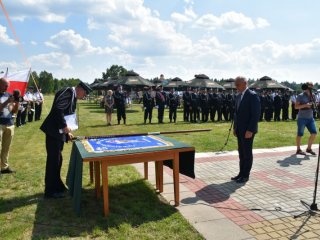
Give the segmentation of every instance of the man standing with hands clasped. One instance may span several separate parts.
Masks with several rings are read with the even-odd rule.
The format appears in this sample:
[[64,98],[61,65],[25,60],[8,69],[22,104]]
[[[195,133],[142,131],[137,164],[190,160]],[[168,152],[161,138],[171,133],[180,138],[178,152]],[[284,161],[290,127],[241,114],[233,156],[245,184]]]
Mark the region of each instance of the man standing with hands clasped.
[[235,85],[237,89],[238,93],[235,103],[234,124],[233,134],[237,137],[238,144],[238,148],[240,163],[240,169],[239,174],[231,179],[239,183],[244,183],[248,181],[253,161],[253,156],[252,149],[254,137],[258,130],[258,125],[260,114],[261,108],[259,98],[256,93],[248,89],[247,84],[247,78],[239,76],[235,80]]
[[93,90],[86,83],[80,82],[77,87],[70,87],[59,90],[56,94],[50,112],[40,128],[46,135],[46,146],[47,156],[45,178],[45,198],[61,198],[65,197],[64,192],[66,188],[61,179],[60,173],[63,160],[62,153],[64,142],[73,137],[71,133],[73,124],[74,127],[76,121],[75,112],[77,99],[82,99]]

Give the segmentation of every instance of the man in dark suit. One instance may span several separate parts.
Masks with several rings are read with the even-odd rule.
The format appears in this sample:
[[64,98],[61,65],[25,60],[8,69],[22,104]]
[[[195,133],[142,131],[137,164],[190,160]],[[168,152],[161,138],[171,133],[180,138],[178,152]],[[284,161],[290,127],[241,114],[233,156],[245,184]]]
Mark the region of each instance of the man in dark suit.
[[50,112],[40,128],[46,135],[46,147],[47,155],[45,179],[45,198],[60,198],[65,197],[64,192],[66,188],[61,179],[60,173],[63,159],[62,156],[62,152],[64,144],[67,140],[72,138],[71,129],[66,120],[65,117],[69,115],[70,116],[75,113],[77,99],[82,99],[92,90],[87,84],[80,82],[78,86],[74,88],[69,87],[59,90],[56,94]]
[[253,159],[252,149],[254,137],[258,130],[258,125],[260,114],[261,108],[259,98],[256,93],[248,89],[247,84],[246,78],[242,77],[237,77],[235,80],[235,84],[238,91],[239,92],[236,98],[236,102],[234,118],[234,136],[236,136],[238,141],[238,148],[240,163],[240,169],[239,174],[231,179],[236,181],[238,183],[244,183],[248,181],[250,173],[252,167]]
[[158,109],[158,123],[163,123],[164,114],[164,110],[166,106],[167,101],[167,97],[165,91],[164,93],[162,85],[159,85],[156,89],[156,94],[155,98],[156,102],[156,106]]
[[120,124],[121,118],[123,119],[123,123],[126,124],[126,111],[125,107],[126,101],[126,95],[121,85],[117,86],[116,85],[116,89],[114,94],[114,98],[115,104],[117,111],[117,117],[118,125]]
[[151,96],[151,92],[152,88],[150,87],[145,87],[143,95],[143,99],[144,115],[144,123],[145,125],[148,117],[149,119],[149,124],[151,124],[152,119],[152,115],[153,107],[155,106],[155,102],[153,97]]

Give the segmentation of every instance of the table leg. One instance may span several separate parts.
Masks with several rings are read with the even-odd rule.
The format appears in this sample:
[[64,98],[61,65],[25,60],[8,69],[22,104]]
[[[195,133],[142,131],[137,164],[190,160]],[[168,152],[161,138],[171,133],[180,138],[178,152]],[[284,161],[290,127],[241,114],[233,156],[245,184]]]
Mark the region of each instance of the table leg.
[[106,162],[107,161],[102,161],[102,176],[103,194],[104,212],[104,216],[108,216],[109,212],[109,208],[108,189],[108,166]]
[[144,162],[144,179],[147,180],[148,178],[148,162]]
[[163,191],[163,161],[159,161],[158,164],[159,164],[158,166],[159,170],[158,168],[158,173],[159,177],[158,175],[159,183],[159,192],[162,193]]
[[93,162],[89,162],[89,166],[90,180],[91,185],[93,182]]
[[156,186],[156,190],[159,190],[159,168],[158,161],[155,161],[155,172]]
[[179,174],[179,153],[175,153],[174,155],[173,164],[173,174],[174,188],[175,206],[179,206]]
[[94,161],[95,178],[95,185],[96,197],[98,200],[101,196],[101,192],[100,177],[100,162],[96,161],[95,163]]

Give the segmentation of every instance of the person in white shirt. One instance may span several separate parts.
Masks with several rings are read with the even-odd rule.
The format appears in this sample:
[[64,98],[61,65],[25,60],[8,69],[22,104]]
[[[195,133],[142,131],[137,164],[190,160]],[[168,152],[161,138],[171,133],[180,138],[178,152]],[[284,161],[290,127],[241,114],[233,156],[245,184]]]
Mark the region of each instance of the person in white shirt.
[[44,98],[42,92],[41,93],[41,88],[39,88],[37,92],[34,94],[35,104],[35,121],[37,121],[41,119],[42,108],[44,100]]
[[35,97],[33,92],[34,90],[33,86],[29,86],[28,89],[29,90],[25,93],[24,100],[28,102],[27,108],[28,122],[32,122],[33,121],[34,111],[35,111],[34,108]]

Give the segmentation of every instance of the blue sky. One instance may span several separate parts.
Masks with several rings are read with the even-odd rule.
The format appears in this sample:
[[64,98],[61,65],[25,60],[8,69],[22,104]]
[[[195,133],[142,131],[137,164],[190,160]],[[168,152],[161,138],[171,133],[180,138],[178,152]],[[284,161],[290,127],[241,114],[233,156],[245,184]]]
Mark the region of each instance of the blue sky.
[[[257,1],[241,0],[179,0],[61,0],[1,0],[8,12],[32,68],[38,72],[45,70],[53,73],[54,77],[61,78],[75,77],[87,82],[92,82],[96,78],[101,77],[101,73],[113,64],[123,65],[127,69],[132,69],[145,78],[152,78],[163,74],[168,78],[180,77],[184,80],[191,80],[195,74],[203,73],[212,78],[233,78],[239,75],[256,78],[267,75],[280,81],[294,81],[299,82],[310,81],[317,82],[320,75],[319,61],[320,57],[320,30],[317,25],[320,21],[320,1],[312,0],[261,0]],[[0,21],[0,71],[8,67],[12,71],[28,68],[18,48],[3,12],[1,10]]]

